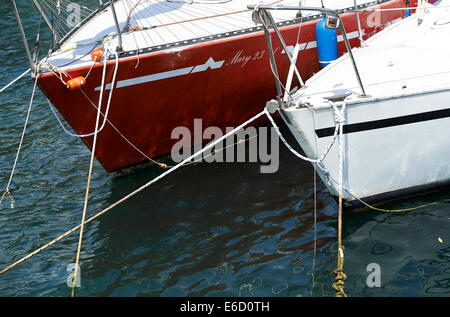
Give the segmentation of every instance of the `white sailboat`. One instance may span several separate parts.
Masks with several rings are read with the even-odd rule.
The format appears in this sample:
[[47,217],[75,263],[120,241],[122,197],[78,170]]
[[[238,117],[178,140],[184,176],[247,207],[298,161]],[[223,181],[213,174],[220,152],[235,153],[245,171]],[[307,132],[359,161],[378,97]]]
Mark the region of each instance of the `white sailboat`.
[[[306,155],[311,159],[324,158],[319,162],[313,162],[316,170],[332,195],[337,197],[342,184],[342,197],[347,204],[358,205],[362,202],[370,203],[424,191],[449,184],[450,180],[450,69],[450,1],[444,0],[437,7],[426,4],[422,12],[390,26],[365,42],[363,47],[352,50],[353,56],[347,53],[308,80],[305,87],[288,97],[279,109],[285,121]],[[342,122],[342,183],[339,180],[339,148],[336,135],[340,121]]]

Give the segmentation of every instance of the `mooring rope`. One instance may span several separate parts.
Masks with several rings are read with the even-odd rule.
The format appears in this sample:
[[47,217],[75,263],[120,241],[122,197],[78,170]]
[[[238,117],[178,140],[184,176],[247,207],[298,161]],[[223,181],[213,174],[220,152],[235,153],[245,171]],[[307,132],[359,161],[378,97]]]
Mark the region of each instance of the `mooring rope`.
[[[423,204],[416,206],[407,208],[395,209],[385,209],[376,207],[368,203],[362,199],[358,197],[349,189],[344,186],[344,190],[354,198],[368,208],[373,210],[376,211],[388,213],[397,213],[413,211],[423,208],[442,203],[446,202],[450,202],[450,198],[440,200],[429,203]],[[339,184],[338,183],[334,178],[329,175],[328,174],[329,179],[333,181],[335,184]]]
[[1,93],[11,86],[27,74],[31,71],[31,68],[28,69],[16,78],[1,89],[0,88],[0,93]]
[[337,269],[332,272],[336,275],[335,282],[332,287],[336,292],[335,297],[347,297],[347,294],[345,292],[345,286],[346,276],[344,272],[344,248],[342,244],[342,224],[343,202],[342,198],[343,192],[343,163],[344,159],[343,146],[343,126],[345,122],[345,111],[346,103],[344,102],[340,111],[333,104],[335,111],[336,120],[339,126],[338,144],[339,176],[338,190],[339,194],[338,203],[339,208],[338,219],[338,265]]
[[12,170],[5,190],[0,200],[0,207],[3,200],[6,195],[9,196],[11,204],[10,203],[11,208],[14,208],[14,200],[9,188],[11,184],[16,168],[19,156],[23,142],[30,115],[37,84],[37,75],[34,82],[34,83],[31,97],[26,117],[24,125],[16,155]]
[[[267,108],[264,109],[265,113],[275,130],[283,144],[296,156],[301,159],[308,162],[313,163],[321,163],[325,158],[328,154],[331,149],[337,138],[338,133],[339,129],[339,125],[337,124],[336,123],[333,139],[329,144],[324,152],[321,157],[317,159],[313,159],[302,155],[292,148],[292,147],[286,140],[281,133],[278,127],[267,109]],[[336,112],[337,108],[335,108]],[[336,115],[335,118],[336,120]]]
[[261,112],[243,123],[223,136],[210,143],[202,149],[198,151],[173,167],[161,174],[142,186],[117,201],[88,219],[59,236],[53,240],[32,252],[0,271],[0,275],[6,272],[35,255],[46,249],[57,242],[68,236],[72,233],[81,228],[81,226],[90,222],[126,201],[151,185],[170,174],[199,155],[212,148],[216,145],[246,126],[247,125],[265,114],[265,110]]
[[[315,285],[315,277],[314,272],[317,253],[317,173],[315,168],[313,168],[314,180],[313,178],[314,196],[314,224],[313,228],[314,232],[313,258],[311,272],[312,282],[310,295],[312,296]],[[316,118],[315,113],[311,106],[307,108],[312,113],[312,120],[313,130],[316,131]],[[314,137],[314,142],[316,154],[316,158],[319,152],[318,147],[318,143],[317,134]]]
[[413,207],[401,209],[387,209],[379,208],[369,204],[361,199],[352,194],[351,192],[347,190],[351,196],[358,200],[360,202],[367,207],[373,210],[383,212],[392,213],[405,212],[412,211],[426,207],[427,207],[441,203],[446,202],[450,202],[450,199],[445,199],[437,201],[430,203],[420,205]]
[[311,286],[310,296],[312,296],[315,285],[315,274],[314,276],[315,265],[317,253],[317,186],[316,171],[317,170],[313,169],[313,201],[314,199],[313,220],[314,224],[313,225],[313,236],[314,234],[313,241],[313,258],[311,270],[312,285]]
[[338,268],[333,271],[333,274],[336,274],[335,281],[332,285],[332,289],[336,291],[335,297],[347,297],[347,295],[345,292],[345,283],[347,279],[347,277],[345,273],[343,268],[344,266],[344,247],[341,245],[338,249]]
[[[338,111],[337,107],[334,103],[330,101],[330,105],[334,108],[335,116],[334,118],[336,123],[334,136],[333,139],[328,146],[326,151],[322,155],[320,159],[313,159],[306,157],[295,151],[292,147],[286,140],[281,133],[278,127],[268,112],[265,112],[271,123],[274,127],[283,144],[296,156],[305,161],[312,163],[316,163],[315,166],[323,171],[327,176],[329,180],[333,181],[336,186],[339,186],[339,181],[333,178],[319,163],[321,163],[329,152],[333,144],[335,143],[339,129],[339,125],[338,125],[336,120],[339,120]],[[349,188],[342,184],[343,190],[367,207],[373,210],[383,212],[388,212],[392,213],[412,211],[426,207],[445,202],[450,202],[450,198],[437,201],[412,207],[399,209],[385,209],[376,207],[366,202],[353,193]]]
[[[73,283],[72,288],[71,297],[74,297],[75,291],[77,274],[78,268],[81,249],[84,226],[89,194],[93,166],[95,154],[96,145],[99,132],[100,112],[104,90],[104,76],[103,76],[101,89],[100,93],[95,126],[93,143],[92,146],[90,162],[84,202],[82,217],[80,228],[80,232],[75,265]],[[116,65],[111,88],[107,104],[107,109],[105,113],[105,119],[103,120],[103,124],[101,128],[105,127],[107,115],[113,92],[113,88],[115,83],[115,79],[118,67],[118,54],[114,51],[116,58]],[[106,57],[105,60],[103,74],[105,74],[106,64]],[[105,50],[108,51],[109,47]]]
[[[154,183],[165,177],[206,151],[212,148],[247,125],[265,114],[269,119],[277,132],[279,132],[279,130],[273,119],[267,109],[264,110],[223,136],[210,143],[205,147],[150,181],[117,201],[101,211],[92,216],[78,225],[67,231],[51,241],[30,253],[11,264],[0,271],[0,275],[5,273],[20,264],[70,235],[80,229],[82,225],[86,225],[129,199]],[[338,267],[335,271],[337,275],[336,278],[336,282],[332,285],[340,292],[341,286],[345,286],[346,275],[343,271],[344,258],[343,254],[344,248],[345,247],[338,248]],[[439,203],[439,202],[450,201],[450,199],[440,201],[412,208],[404,209],[397,211],[405,211],[417,209]],[[277,133],[288,149],[298,154],[297,156],[301,158],[303,157],[294,150],[292,148],[282,136],[281,133]],[[355,196],[342,184],[343,189],[362,202],[360,199]],[[366,203],[363,203],[367,206],[380,211],[390,211],[373,207]],[[336,183],[339,183],[330,176],[328,177]],[[311,159],[305,157],[307,161],[311,162]],[[343,281],[345,285],[341,285]],[[325,154],[321,157],[324,158]],[[320,165],[316,165],[320,168]]]
[[[153,163],[163,168],[165,167],[163,163],[158,162],[154,160],[146,154],[141,150],[134,144],[124,135],[120,131],[108,118],[104,118],[109,124],[117,133],[123,140],[127,142],[130,146],[147,159]],[[95,105],[86,93],[85,93],[83,89],[79,90],[81,91],[83,95],[95,109],[97,109],[97,105]],[[101,113],[102,116],[105,117],[105,114]]]

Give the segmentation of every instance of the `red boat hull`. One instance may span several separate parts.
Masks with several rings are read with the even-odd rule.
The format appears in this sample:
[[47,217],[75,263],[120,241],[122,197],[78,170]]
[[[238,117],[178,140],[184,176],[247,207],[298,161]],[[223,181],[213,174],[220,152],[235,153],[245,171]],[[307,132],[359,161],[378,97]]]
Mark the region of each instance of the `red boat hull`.
[[[183,126],[193,131],[194,118],[202,119],[203,127],[216,126],[225,131],[225,127],[235,127],[262,110],[266,102],[276,96],[276,89],[269,63],[267,46],[263,32],[254,33],[141,55],[121,58],[118,66],[117,81],[123,85],[114,89],[107,124],[98,136],[95,155],[107,172],[115,172],[148,160],[135,147],[151,158],[169,155],[173,145],[180,140],[171,140],[172,129]],[[102,74],[103,63],[98,63],[92,70],[82,90],[69,91],[53,73],[40,74],[37,81],[41,89],[77,134],[91,133],[94,129],[97,111],[87,98],[97,105]],[[307,79],[320,69],[315,46],[315,20],[302,24],[300,43],[307,45],[300,52],[297,64],[303,79]],[[405,12],[396,10],[379,13],[360,12],[361,25],[365,32],[364,38],[368,38],[396,19],[404,17]],[[289,63],[275,35],[271,37],[281,81],[286,80]],[[295,45],[298,33],[298,24],[279,28],[288,46]],[[341,15],[348,34],[356,34],[357,28],[354,12]],[[111,83],[116,63],[113,59],[107,63],[106,83]],[[67,71],[71,77],[86,76],[89,68],[80,68]],[[404,0],[398,0],[379,5],[382,8],[404,7]],[[105,91],[101,110],[105,110],[109,89]],[[82,139],[91,150],[93,137],[87,137]],[[354,35],[350,42],[353,47],[359,45],[358,38]],[[346,51],[342,40],[339,44],[339,56]]]

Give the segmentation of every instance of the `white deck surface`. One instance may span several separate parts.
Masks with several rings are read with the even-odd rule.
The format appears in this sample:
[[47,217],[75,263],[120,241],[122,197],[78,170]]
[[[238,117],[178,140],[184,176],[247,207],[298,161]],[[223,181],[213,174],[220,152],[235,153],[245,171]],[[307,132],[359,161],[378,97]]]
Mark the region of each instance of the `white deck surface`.
[[[126,26],[129,18],[129,26],[147,27],[151,29],[123,33],[123,50],[128,51],[177,42],[255,27],[251,17],[252,12],[247,9],[247,5],[261,3],[269,5],[299,5],[321,7],[321,0],[263,0],[244,0],[218,1],[210,1],[204,0],[199,3],[190,3],[190,0],[155,0],[151,1],[145,0],[121,0],[114,3],[121,30]],[[82,66],[91,62],[89,53],[98,41],[102,41],[107,35],[112,35],[111,47],[115,48],[117,44],[116,30],[110,8],[108,7],[79,29],[64,43],[63,50],[55,53],[48,61],[57,67],[66,68]],[[335,9],[348,8],[354,5],[354,0],[324,0],[325,6]],[[294,19],[297,11],[273,11],[273,15],[276,22]],[[358,5],[374,1],[372,0],[357,0]],[[302,16],[315,15],[319,12],[305,12]],[[64,52],[67,47],[71,49]]]
[[[450,88],[450,9],[444,6],[450,5],[450,0],[444,0],[439,7],[430,7],[424,17],[423,23],[419,26],[415,15],[384,30],[367,41],[368,47],[354,49],[353,52],[366,93],[373,98],[387,98],[391,96],[413,94],[428,91]],[[349,56],[346,54],[310,79],[306,83],[307,88],[298,92],[295,96],[296,100],[307,100],[315,107],[329,106],[324,96],[338,95],[348,91],[355,93],[347,98],[347,102],[356,101],[363,102],[367,98],[358,98],[356,95],[361,93]]]

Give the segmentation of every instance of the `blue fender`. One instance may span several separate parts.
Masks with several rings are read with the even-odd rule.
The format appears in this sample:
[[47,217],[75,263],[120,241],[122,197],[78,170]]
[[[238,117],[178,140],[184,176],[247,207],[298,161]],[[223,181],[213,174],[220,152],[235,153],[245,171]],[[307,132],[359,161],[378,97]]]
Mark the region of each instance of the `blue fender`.
[[338,49],[337,32],[333,29],[329,29],[325,27],[325,16],[319,21],[317,22],[316,27],[316,34],[317,48],[319,61],[321,68],[326,66],[338,58]]

